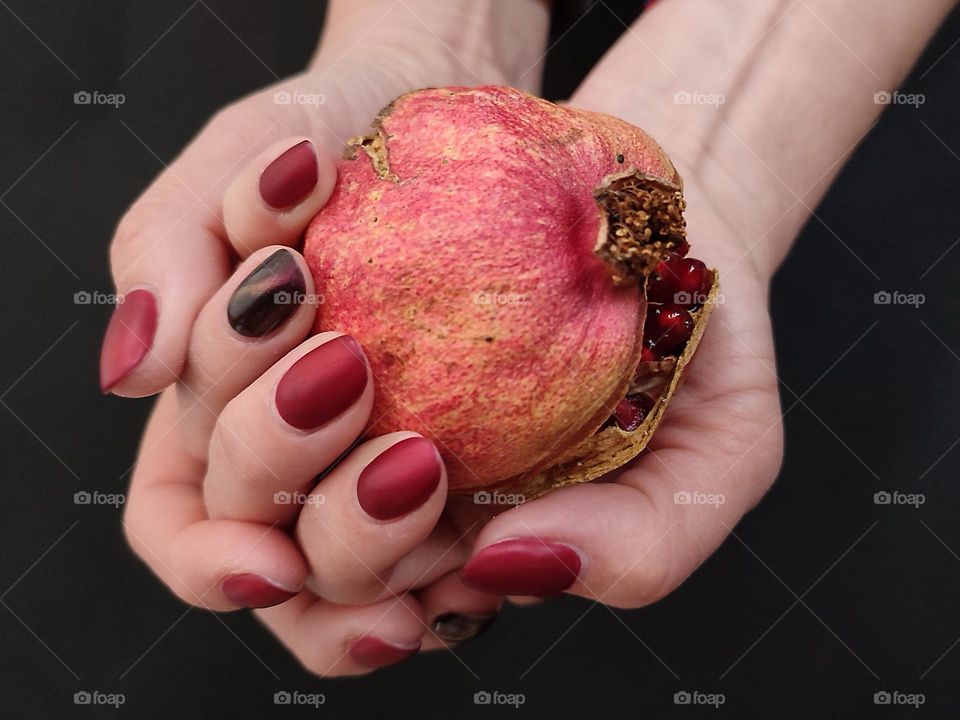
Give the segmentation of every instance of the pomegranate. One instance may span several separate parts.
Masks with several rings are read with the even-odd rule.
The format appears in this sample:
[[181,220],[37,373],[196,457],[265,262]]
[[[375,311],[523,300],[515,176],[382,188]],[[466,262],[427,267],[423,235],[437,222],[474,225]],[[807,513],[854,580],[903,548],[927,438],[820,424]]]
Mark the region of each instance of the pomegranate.
[[[636,456],[647,442],[703,330],[712,299],[682,304],[670,296],[690,290],[716,292],[715,274],[697,261],[688,261],[681,179],[662,149],[644,131],[610,116],[556,105],[509,87],[425,89],[399,97],[377,117],[372,134],[350,140],[332,197],[308,228],[304,250],[322,302],[315,330],[335,329],[354,335],[367,353],[377,388],[369,435],[411,429],[433,439],[444,458],[453,493],[500,485],[535,496],[554,487],[592,479]],[[664,305],[648,305],[645,293],[648,275]]]

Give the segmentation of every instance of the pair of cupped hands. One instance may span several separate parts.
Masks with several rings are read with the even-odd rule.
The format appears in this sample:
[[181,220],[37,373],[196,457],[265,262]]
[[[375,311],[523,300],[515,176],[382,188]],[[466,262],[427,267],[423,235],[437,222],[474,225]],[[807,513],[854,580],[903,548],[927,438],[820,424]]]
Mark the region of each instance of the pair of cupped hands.
[[[376,385],[359,344],[333,326],[311,337],[318,308],[309,269],[296,248],[309,221],[323,206],[336,182],[335,160],[348,136],[365,132],[379,108],[402,92],[426,86],[490,83],[514,85],[535,92],[548,14],[542,2],[495,3],[504,16],[485,16],[487,3],[409,1],[402,16],[390,18],[379,8],[333,2],[322,45],[307,71],[222,109],[133,205],[119,224],[110,254],[117,291],[124,296],[108,327],[100,362],[103,390],[132,398],[162,391],[142,438],[123,522],[132,549],[180,599],[218,612],[252,607],[262,622],[312,671],[324,675],[357,675],[425,650],[452,647],[489,626],[505,598],[521,603],[564,592],[619,607],[640,607],[675,589],[715,548],[770,484],[781,461],[779,415],[766,301],[768,273],[710,203],[695,200],[712,192],[688,163],[698,152],[695,137],[668,149],[686,182],[693,253],[720,271],[723,295],[689,376],[645,455],[607,481],[566,488],[509,509],[447,496],[445,468],[432,442],[410,431],[357,441],[369,421]],[[601,111],[616,67],[596,70],[569,102]],[[644,82],[623,67],[623,83]]]

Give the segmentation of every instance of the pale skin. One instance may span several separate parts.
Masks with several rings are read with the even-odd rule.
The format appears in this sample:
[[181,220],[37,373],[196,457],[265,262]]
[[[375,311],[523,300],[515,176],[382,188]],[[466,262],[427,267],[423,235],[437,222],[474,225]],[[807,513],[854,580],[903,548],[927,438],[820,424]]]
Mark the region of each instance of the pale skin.
[[[368,672],[346,652],[352,638],[373,635],[401,648],[439,648],[446,643],[430,631],[431,619],[447,612],[481,616],[496,613],[503,599],[464,587],[458,573],[471,556],[501,539],[540,537],[575,547],[584,563],[570,593],[620,607],[640,607],[671,592],[713,551],[773,482],[782,458],[782,428],[767,300],[770,277],[843,164],[880,112],[873,93],[896,88],[954,2],[877,1],[665,0],[640,18],[594,69],[569,103],[625,118],[661,141],[684,178],[692,253],[720,271],[723,295],[691,371],[646,454],[608,482],[567,488],[499,514],[463,501],[446,501],[445,480],[422,506],[394,522],[372,521],[356,503],[355,479],[365,464],[409,432],[366,441],[315,487],[325,501],[292,508],[271,502],[277,490],[299,490],[354,441],[370,413],[368,395],[332,423],[306,435],[292,432],[272,411],[271,391],[280,375],[299,357],[339,332],[307,338],[316,307],[306,303],[274,333],[255,342],[234,337],[223,319],[230,292],[272,249],[295,244],[309,218],[322,207],[335,181],[334,159],[345,137],[363,131],[380,106],[402,91],[428,85],[506,83],[536,92],[549,15],[541,0],[486,2],[406,0],[413,13],[380,19],[392,2],[335,2],[312,66],[280,87],[327,96],[321,108],[275,105],[272,88],[238,102],[219,115],[132,208],[121,224],[110,255],[118,291],[140,284],[156,287],[162,299],[159,332],[147,358],[113,390],[128,397],[163,392],[145,432],[124,521],[133,549],[181,599],[219,611],[238,608],[220,591],[221,578],[232,573],[257,573],[299,593],[293,600],[255,612],[308,669],[325,676]],[[321,148],[319,182],[309,197],[291,211],[274,213],[256,196],[257,178],[274,157],[303,138]],[[676,92],[699,92],[726,96],[721,106],[675,103]],[[676,504],[677,492],[723,495],[721,504]],[[242,259],[238,268],[230,265],[229,245]]]

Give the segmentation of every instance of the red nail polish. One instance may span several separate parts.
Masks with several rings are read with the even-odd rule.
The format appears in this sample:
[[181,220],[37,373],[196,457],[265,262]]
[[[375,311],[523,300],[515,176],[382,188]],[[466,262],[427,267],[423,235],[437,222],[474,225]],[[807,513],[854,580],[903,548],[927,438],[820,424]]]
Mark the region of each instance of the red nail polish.
[[523,538],[498,542],[483,549],[468,562],[463,570],[462,579],[465,584],[480,591],[500,595],[517,595],[548,596],[558,594],[570,587],[577,578],[581,568],[580,555],[571,547],[562,543],[531,538]]
[[107,393],[130,373],[142,360],[152,345],[157,325],[157,308],[155,296],[149,291],[140,289],[127,293],[115,309],[106,330],[100,356],[100,384],[102,392]]
[[221,586],[224,596],[233,603],[240,606],[254,608],[261,608],[273,606],[284,602],[295,596],[297,592],[290,591],[275,584],[262,576],[247,573],[231,575],[224,579]]
[[351,336],[339,336],[314,349],[295,362],[286,372],[278,384],[275,396],[276,407],[281,417],[290,425],[301,430],[310,430],[321,426],[340,415],[359,399],[367,386],[368,378],[365,358],[359,344]]
[[359,502],[365,513],[378,520],[389,520],[401,517],[421,506],[433,493],[439,485],[441,477],[441,461],[433,443],[425,438],[411,437],[393,445],[379,455],[363,469],[358,479],[357,492]]
[[316,155],[312,142],[305,140],[290,148],[270,163],[262,173],[259,182],[259,190],[264,202],[276,209],[285,209],[295,206],[312,192],[318,181],[318,168]]
[[349,653],[353,660],[359,664],[369,668],[380,668],[398,663],[416,653],[420,648],[420,641],[414,646],[402,647],[372,636],[363,636],[353,641],[350,646]]

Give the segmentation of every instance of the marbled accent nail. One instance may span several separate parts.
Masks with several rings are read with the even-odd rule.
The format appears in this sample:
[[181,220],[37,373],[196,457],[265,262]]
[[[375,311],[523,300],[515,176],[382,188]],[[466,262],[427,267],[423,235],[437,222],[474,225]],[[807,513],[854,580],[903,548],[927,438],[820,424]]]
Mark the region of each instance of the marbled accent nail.
[[447,642],[460,642],[477,636],[486,631],[496,618],[496,614],[481,616],[456,613],[451,612],[440,615],[435,618],[431,626],[432,631],[439,637]]
[[275,252],[259,265],[244,279],[231,296],[227,310],[228,320],[231,326],[238,334],[248,337],[262,337],[277,328],[291,316],[303,300],[306,290],[306,283],[303,273],[290,251],[283,249]]

